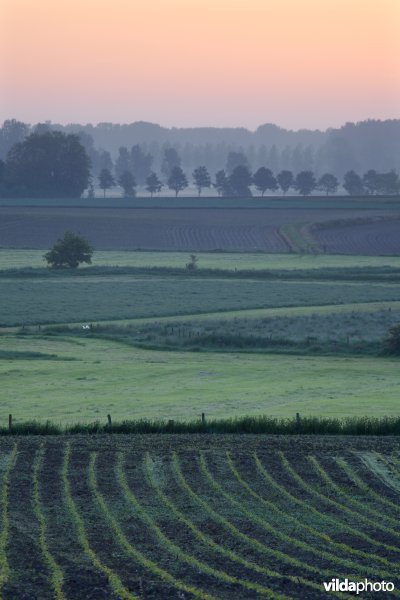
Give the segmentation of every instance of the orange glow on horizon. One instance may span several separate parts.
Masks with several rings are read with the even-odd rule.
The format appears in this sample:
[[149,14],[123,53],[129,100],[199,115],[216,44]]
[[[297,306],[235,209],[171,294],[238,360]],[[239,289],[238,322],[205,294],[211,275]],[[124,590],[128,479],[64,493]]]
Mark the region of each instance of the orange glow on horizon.
[[254,127],[264,122],[273,122],[293,128],[335,126],[347,120],[400,117],[400,72],[398,64],[400,53],[400,1],[393,0],[56,0],[2,0],[4,7],[0,33],[1,103],[0,119],[14,117],[31,122],[50,119],[56,122],[82,122],[147,120],[175,126],[232,125]]

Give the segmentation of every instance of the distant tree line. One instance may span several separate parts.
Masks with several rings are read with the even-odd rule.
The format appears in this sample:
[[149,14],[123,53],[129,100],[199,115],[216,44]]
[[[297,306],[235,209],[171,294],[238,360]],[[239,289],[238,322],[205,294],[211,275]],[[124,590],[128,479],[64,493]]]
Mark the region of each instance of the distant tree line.
[[[277,173],[286,169],[296,173],[303,171],[312,171],[319,177],[325,173],[331,173],[341,180],[349,169],[362,174],[373,168],[382,173],[400,169],[400,119],[386,120],[369,120],[356,123],[348,123],[342,127],[324,131],[303,129],[296,131],[288,130],[272,124],[261,125],[254,132],[243,128],[215,128],[211,127],[191,128],[166,128],[152,123],[138,122],[124,125],[107,123],[81,125],[75,124],[64,125],[47,122],[32,126],[10,118],[0,128],[0,159],[5,160],[7,153],[14,144],[21,141],[31,133],[41,133],[52,130],[78,135],[90,159],[93,177],[97,178],[103,168],[108,168],[117,178],[127,166],[118,173],[120,148],[125,148],[131,157],[123,156],[121,160],[128,158],[132,161],[129,167],[139,186],[143,186],[149,171],[144,176],[134,170],[139,166],[140,171],[150,170],[164,176],[162,168],[166,149],[174,149],[181,158],[181,167],[188,175],[199,165],[204,165],[211,174],[226,169],[227,156],[231,153],[240,153],[246,156],[250,170],[255,173],[262,165]],[[141,155],[136,155],[139,147]],[[149,154],[152,158],[149,166]]]
[[21,139],[10,147],[4,160],[0,160],[0,192],[2,196],[17,197],[80,197],[86,189],[87,197],[94,197],[96,186],[101,188],[105,197],[107,190],[119,185],[125,197],[134,197],[138,187],[147,191],[152,196],[166,187],[177,196],[181,192],[190,186],[195,187],[199,197],[205,189],[214,188],[220,197],[250,197],[254,188],[259,195],[294,192],[305,196],[317,192],[328,195],[336,194],[341,186],[349,195],[395,195],[400,193],[400,182],[396,171],[379,172],[371,168],[361,176],[353,170],[348,170],[341,181],[332,172],[326,172],[318,177],[312,169],[303,169],[295,173],[289,169],[274,171],[268,163],[252,171],[249,159],[242,151],[228,152],[224,168],[217,170],[213,178],[205,164],[195,167],[190,174],[182,166],[182,159],[175,147],[164,147],[159,174],[154,167],[154,157],[140,146],[120,147],[115,164],[105,161],[98,172],[93,167],[93,161],[80,136],[56,131],[44,126],[27,135],[27,130],[16,122],[13,132]]

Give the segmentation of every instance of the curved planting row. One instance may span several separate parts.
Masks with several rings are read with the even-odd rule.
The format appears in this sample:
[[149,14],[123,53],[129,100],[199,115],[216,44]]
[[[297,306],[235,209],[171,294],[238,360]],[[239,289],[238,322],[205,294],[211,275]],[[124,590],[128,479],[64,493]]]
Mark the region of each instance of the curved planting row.
[[[17,444],[5,441],[0,466],[0,598],[36,597],[60,600],[94,597],[98,599],[175,598],[195,598],[201,600],[245,598],[319,598],[323,593],[323,583],[335,578],[361,581],[366,579],[391,581],[398,587],[384,597],[400,597],[400,558],[399,493],[385,484],[376,472],[370,469],[361,452],[329,453],[310,448],[296,454],[278,449],[236,447],[216,451],[184,444],[164,445],[159,438],[123,437],[119,439],[37,441],[29,438]],[[398,456],[374,451],[376,460],[396,471]]]

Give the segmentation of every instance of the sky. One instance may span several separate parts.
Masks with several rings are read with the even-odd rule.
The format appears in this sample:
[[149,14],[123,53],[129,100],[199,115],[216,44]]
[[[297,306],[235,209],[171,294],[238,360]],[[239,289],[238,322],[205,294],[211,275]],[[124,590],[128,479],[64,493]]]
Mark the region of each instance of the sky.
[[28,122],[84,123],[149,121],[170,127],[221,126],[241,126],[253,129],[263,123],[273,123],[291,129],[309,128],[322,129],[369,118],[400,118],[400,0],[0,0],[0,120],[15,118]]

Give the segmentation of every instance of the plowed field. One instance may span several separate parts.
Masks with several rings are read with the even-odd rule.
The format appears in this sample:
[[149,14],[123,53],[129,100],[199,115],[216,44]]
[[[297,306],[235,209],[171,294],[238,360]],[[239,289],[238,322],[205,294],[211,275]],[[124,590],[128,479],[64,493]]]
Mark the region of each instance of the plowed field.
[[6,600],[19,598],[96,599],[138,598],[183,599],[320,598],[325,595],[323,584],[334,578],[393,582],[395,590],[374,597],[399,597],[400,565],[400,443],[392,439],[341,438],[299,438],[255,436],[115,436],[1,439],[1,481],[0,594]]
[[[0,207],[0,248],[48,248],[68,230],[81,234],[88,238],[97,250],[124,250],[141,249],[199,251],[216,250],[240,251],[289,252],[289,244],[279,231],[282,226],[290,224],[309,224],[340,219],[353,219],[361,216],[365,218],[379,215],[382,211],[355,209],[279,209],[273,208],[255,209],[185,208],[177,209],[173,208],[163,209],[86,208]],[[378,234],[376,242],[372,232],[369,237],[368,247],[355,248],[354,253],[367,254],[394,253],[390,248],[398,248],[398,220],[384,236]],[[341,237],[334,233],[333,242],[321,240],[326,246],[328,252],[352,252],[347,247],[358,226],[352,225],[352,231],[344,237],[342,249]],[[399,215],[398,211],[385,210],[385,214]],[[388,246],[382,246],[384,237]]]
[[321,247],[325,247],[327,252],[335,254],[342,253],[356,255],[400,255],[400,218],[387,221],[382,221],[366,223],[345,223],[328,227],[324,227],[313,231],[313,236],[317,241]]

